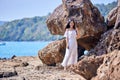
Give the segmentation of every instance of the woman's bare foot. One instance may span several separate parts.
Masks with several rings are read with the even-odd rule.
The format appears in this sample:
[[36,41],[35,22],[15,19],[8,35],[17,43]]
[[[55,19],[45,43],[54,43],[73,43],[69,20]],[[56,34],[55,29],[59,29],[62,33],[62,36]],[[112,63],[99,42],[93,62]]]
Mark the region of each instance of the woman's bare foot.
[[64,71],[68,70],[67,69],[67,67],[64,67]]

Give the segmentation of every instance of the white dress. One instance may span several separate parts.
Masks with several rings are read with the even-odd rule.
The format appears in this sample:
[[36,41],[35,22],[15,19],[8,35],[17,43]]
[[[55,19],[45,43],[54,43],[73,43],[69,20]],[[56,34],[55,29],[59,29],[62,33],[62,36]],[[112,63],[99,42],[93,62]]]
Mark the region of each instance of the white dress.
[[66,30],[64,36],[64,37],[68,38],[68,44],[69,48],[70,49],[66,48],[66,52],[62,63],[60,64],[65,67],[66,66],[67,66],[77,63],[77,56],[78,58],[77,49],[77,45],[76,34],[76,30]]

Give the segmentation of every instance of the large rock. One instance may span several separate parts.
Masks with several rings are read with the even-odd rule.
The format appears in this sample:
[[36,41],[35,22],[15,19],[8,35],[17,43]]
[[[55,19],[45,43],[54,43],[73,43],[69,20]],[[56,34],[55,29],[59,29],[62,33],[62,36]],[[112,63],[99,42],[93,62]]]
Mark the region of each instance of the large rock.
[[103,63],[98,69],[97,72],[97,76],[91,80],[120,80],[120,51],[116,50],[111,53],[105,56]]
[[116,50],[112,52],[111,53],[100,56],[95,56],[85,57],[80,61],[76,64],[72,66],[70,66],[70,70],[71,69],[76,73],[82,76],[87,80],[119,80],[120,78],[119,73],[120,75],[120,68],[119,70],[120,66],[120,50]]
[[110,29],[114,27],[117,17],[117,15],[118,7],[116,7],[112,9],[108,14],[107,19],[107,23],[108,29]]
[[89,53],[91,54],[100,55],[109,53],[117,49],[118,50],[120,50],[120,29],[112,29],[108,31],[103,34],[102,35],[101,39],[100,40],[96,46],[95,47],[95,48],[90,50]]
[[[101,39],[93,50],[90,50],[90,54],[94,53],[95,54],[100,55],[109,53],[117,49],[118,50],[120,50],[120,0],[118,0],[118,4],[117,9],[114,14],[117,15],[113,17],[114,21],[113,19],[114,24],[113,22],[112,25],[115,25],[114,28],[108,31],[103,34]],[[118,17],[117,18],[117,19],[114,18]],[[114,9],[113,10],[114,12]]]
[[120,0],[118,0],[118,4],[117,8],[118,6],[117,18],[115,25],[115,27],[113,28],[118,29],[119,28],[120,30]]
[[56,35],[57,34],[63,35],[65,31],[65,27],[69,19],[72,18],[74,19],[76,23],[76,27],[78,27],[79,32],[77,33],[80,33],[81,37],[78,42],[79,42],[79,44],[83,47],[87,49],[89,49],[93,48],[96,44],[98,40],[100,37],[101,33],[105,32],[106,26],[104,23],[104,19],[102,15],[100,13],[98,9],[94,6],[93,5],[90,1],[91,0],[63,0],[63,4],[56,8],[53,13],[48,17],[50,18],[48,18],[46,23],[47,23],[48,28],[52,34]]
[[65,53],[66,43],[65,39],[61,40],[55,41],[49,44],[43,49],[38,52],[38,55],[41,60],[44,64],[51,65],[55,65],[57,63],[62,62],[63,58]]
[[114,31],[112,32],[111,39],[109,46],[107,51],[109,52],[110,51],[114,51],[112,50],[116,49],[120,50],[120,0],[118,0],[118,7],[117,5],[118,9],[116,22],[114,27]]
[[107,19],[107,23],[108,29],[111,28],[115,27],[116,28],[120,27],[120,1],[118,0],[118,4],[117,7],[116,7],[110,11],[110,13],[108,15]]
[[111,51],[118,49],[116,50],[120,50],[120,28],[118,29],[114,29],[111,36],[111,40],[108,47],[107,52],[113,52]]
[[74,72],[82,76],[87,80],[89,80],[93,77],[97,75],[96,74],[98,68],[103,62],[104,56],[97,57],[95,56],[89,56],[91,57],[86,57],[84,58],[72,67],[73,68],[70,67]]

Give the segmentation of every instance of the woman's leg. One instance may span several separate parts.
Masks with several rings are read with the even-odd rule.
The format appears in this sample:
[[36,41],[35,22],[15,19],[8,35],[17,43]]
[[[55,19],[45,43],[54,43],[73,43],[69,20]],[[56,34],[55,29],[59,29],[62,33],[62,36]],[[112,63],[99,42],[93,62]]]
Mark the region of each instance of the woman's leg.
[[71,64],[73,64],[77,63],[77,56],[78,58],[77,48],[74,48],[72,51],[70,58],[71,56]]
[[60,64],[65,67],[66,67],[68,63],[69,57],[70,59],[70,54],[69,49],[66,49],[66,52],[62,63]]

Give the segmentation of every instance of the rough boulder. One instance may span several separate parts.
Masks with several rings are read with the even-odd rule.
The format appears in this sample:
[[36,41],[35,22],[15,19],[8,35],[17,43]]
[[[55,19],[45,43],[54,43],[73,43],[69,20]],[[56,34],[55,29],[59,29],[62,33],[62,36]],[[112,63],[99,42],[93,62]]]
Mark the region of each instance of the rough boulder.
[[38,52],[38,55],[41,60],[44,64],[46,64],[50,66],[52,66],[56,65],[56,63],[62,62],[63,58],[65,53],[66,43],[65,39],[61,40],[55,41],[49,44],[44,48]]
[[81,36],[81,37],[78,41],[79,44],[86,49],[88,49],[88,50],[94,47],[98,41],[100,37],[100,36],[106,29],[106,25],[104,23],[104,19],[102,15],[100,13],[98,9],[94,6],[93,5],[90,1],[91,0],[63,0],[63,4],[56,8],[54,11],[49,17],[46,22],[48,27],[48,28],[52,34],[57,35],[57,34],[59,35],[63,35],[65,31],[65,27],[68,22],[68,20],[72,18],[73,19],[74,19],[76,23],[76,27],[78,27],[79,32],[78,32]]
[[104,59],[103,64],[98,68],[97,72],[97,76],[91,80],[119,80],[120,78],[120,74],[119,76],[120,72],[120,51],[116,50],[111,53],[106,55]]

